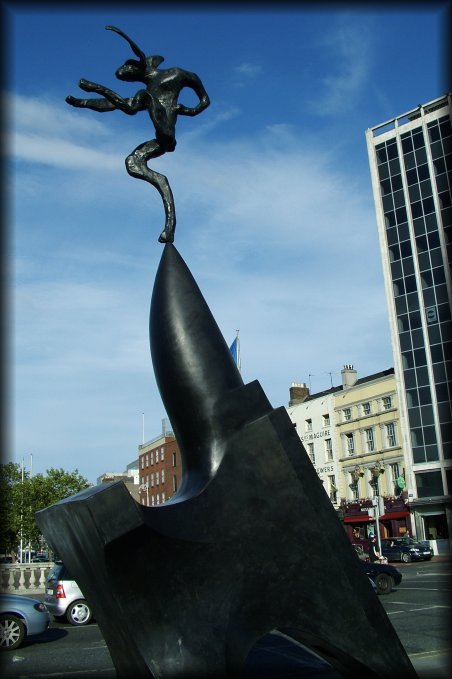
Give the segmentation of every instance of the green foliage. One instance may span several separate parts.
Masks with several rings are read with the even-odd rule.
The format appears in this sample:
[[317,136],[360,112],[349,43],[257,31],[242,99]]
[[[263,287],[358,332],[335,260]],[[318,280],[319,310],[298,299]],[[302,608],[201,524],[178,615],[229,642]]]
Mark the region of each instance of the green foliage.
[[20,465],[15,463],[0,464],[0,551],[9,553],[16,551],[21,538],[21,527],[23,543],[38,546],[41,540],[41,533],[35,519],[35,513],[90,486],[89,482],[79,474],[77,469],[73,472],[67,472],[62,469],[48,469],[45,475],[37,474],[31,477],[28,472],[22,470]]

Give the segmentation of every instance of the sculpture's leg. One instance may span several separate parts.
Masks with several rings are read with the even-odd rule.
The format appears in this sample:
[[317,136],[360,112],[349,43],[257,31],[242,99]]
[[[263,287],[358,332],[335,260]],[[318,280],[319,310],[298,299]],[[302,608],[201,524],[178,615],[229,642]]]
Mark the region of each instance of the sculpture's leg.
[[165,213],[165,227],[158,240],[163,243],[172,243],[174,240],[174,234],[176,223],[175,209],[173,195],[167,177],[151,169],[147,165],[147,160],[161,156],[165,151],[156,140],[143,143],[139,146],[127,157],[125,162],[127,171],[132,177],[138,178],[146,181],[156,188],[162,197]]

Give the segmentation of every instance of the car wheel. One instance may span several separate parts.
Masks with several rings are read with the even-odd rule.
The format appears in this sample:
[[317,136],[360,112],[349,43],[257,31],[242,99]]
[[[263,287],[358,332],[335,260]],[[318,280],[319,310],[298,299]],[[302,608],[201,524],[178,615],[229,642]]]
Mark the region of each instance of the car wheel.
[[88,624],[92,618],[92,612],[90,607],[85,600],[75,600],[68,608],[66,614],[67,619],[70,624],[79,626]]
[[0,617],[0,646],[1,650],[13,650],[19,647],[25,638],[26,630],[24,623],[20,618],[11,614],[2,614]]
[[391,592],[393,588],[394,584],[393,577],[385,573],[381,573],[375,578],[375,583],[377,587],[377,592],[380,594],[387,594]]
[[408,552],[404,552],[401,554],[401,558],[402,562],[407,563],[411,562],[411,557],[409,553]]

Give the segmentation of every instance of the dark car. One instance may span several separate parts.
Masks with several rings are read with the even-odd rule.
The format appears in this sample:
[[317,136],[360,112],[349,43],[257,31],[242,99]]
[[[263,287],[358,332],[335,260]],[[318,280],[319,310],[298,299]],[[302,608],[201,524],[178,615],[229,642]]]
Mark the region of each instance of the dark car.
[[378,594],[386,594],[392,591],[394,586],[400,584],[402,577],[402,573],[396,568],[388,564],[374,563],[370,562],[367,552],[363,549],[362,545],[354,543],[353,546],[357,555],[361,562],[363,570],[374,583]]
[[402,579],[402,573],[396,568],[388,564],[373,563],[369,561],[365,561],[361,560],[363,570],[375,584],[377,589],[377,594],[387,594],[391,592],[395,586],[399,585]]
[[400,561],[408,563],[412,561],[429,560],[433,557],[433,552],[427,544],[419,542],[409,537],[386,538],[381,540],[382,555],[386,557],[390,561]]

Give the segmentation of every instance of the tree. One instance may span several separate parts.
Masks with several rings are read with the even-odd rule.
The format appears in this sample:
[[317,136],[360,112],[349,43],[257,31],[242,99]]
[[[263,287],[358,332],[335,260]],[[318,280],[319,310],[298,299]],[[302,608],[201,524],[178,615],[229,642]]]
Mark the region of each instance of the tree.
[[15,463],[0,464],[0,551],[6,553],[10,552],[17,547],[17,537],[20,531],[20,514],[17,510],[20,504],[20,499],[18,491],[22,477],[20,465]]
[[52,468],[46,471],[46,475],[37,474],[32,477],[21,469],[20,465],[15,463],[0,465],[0,484],[1,498],[0,502],[1,538],[1,549],[8,552],[16,551],[21,539],[24,546],[30,544],[36,546],[41,543],[42,535],[35,518],[35,513],[65,498],[75,494],[91,485],[77,470],[70,472]]

